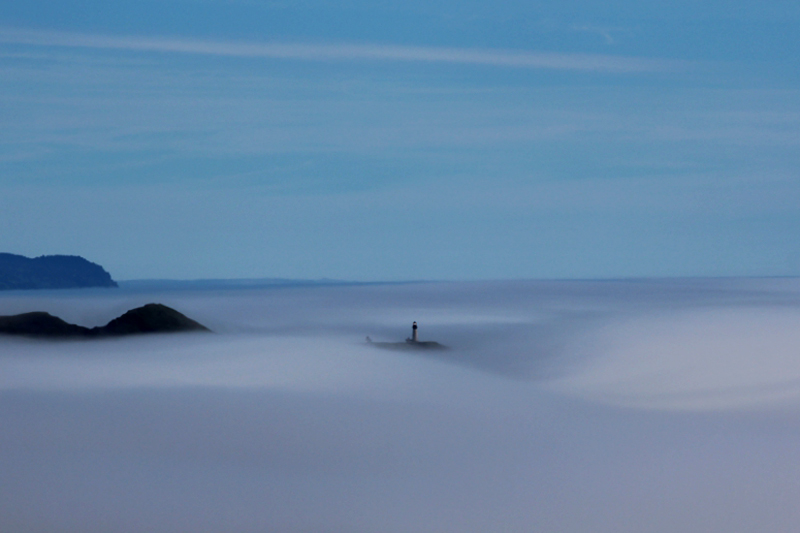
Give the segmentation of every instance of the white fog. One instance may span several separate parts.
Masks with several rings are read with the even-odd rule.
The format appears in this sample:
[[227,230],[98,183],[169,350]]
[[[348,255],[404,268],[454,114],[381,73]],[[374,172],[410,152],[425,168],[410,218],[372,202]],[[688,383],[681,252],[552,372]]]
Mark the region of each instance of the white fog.
[[[800,279],[435,283],[307,286],[126,284],[120,289],[0,293],[0,316],[42,310],[83,326],[102,325],[127,310],[152,301],[165,304],[208,326],[215,333],[144,336],[112,340],[58,342],[0,337],[0,531],[71,532],[187,531],[374,532],[556,531],[561,532],[759,532],[800,530]],[[420,338],[448,345],[448,351],[387,351],[364,341],[401,341],[410,335],[412,321],[418,321]]]

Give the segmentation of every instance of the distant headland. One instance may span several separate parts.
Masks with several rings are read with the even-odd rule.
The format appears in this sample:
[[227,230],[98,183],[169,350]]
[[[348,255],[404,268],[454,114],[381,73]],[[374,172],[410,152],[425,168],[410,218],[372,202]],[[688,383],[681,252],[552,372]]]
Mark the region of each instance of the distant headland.
[[32,258],[8,253],[0,253],[0,290],[55,289],[97,287],[117,287],[117,284],[103,267],[78,256],[55,255]]
[[101,327],[89,328],[68,323],[60,318],[45,312],[33,312],[10,316],[0,316],[0,334],[56,339],[61,338],[94,338],[115,337],[138,334],[167,333],[202,331],[210,331],[209,329],[179,312],[161,304],[152,303],[129,311]]

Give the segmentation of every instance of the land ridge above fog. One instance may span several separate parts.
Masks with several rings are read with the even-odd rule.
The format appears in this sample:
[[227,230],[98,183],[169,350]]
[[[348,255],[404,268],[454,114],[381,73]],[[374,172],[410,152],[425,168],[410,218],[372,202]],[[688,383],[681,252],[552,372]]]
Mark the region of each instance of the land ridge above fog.
[[138,308],[133,309],[112,320],[105,326],[90,328],[69,323],[46,312],[32,312],[10,316],[0,316],[0,334],[57,339],[69,338],[84,339],[114,337],[139,334],[166,333],[201,331],[210,332],[208,328],[177,311],[162,304],[150,303]]
[[0,290],[56,289],[98,287],[117,287],[118,285],[104,268],[79,256],[63,255],[53,255],[30,258],[20,255],[5,253],[0,253]]

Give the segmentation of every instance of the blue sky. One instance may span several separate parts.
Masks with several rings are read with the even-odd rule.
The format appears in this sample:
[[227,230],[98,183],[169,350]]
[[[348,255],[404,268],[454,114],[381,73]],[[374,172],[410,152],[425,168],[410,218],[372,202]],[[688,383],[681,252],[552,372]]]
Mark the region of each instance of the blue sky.
[[516,2],[218,1],[71,2],[36,0],[3,4],[0,20],[0,250],[33,256],[56,253],[79,254],[106,266],[116,279],[250,277],[331,278],[368,280],[773,275],[800,275],[800,73],[798,69],[800,8],[795,2]]

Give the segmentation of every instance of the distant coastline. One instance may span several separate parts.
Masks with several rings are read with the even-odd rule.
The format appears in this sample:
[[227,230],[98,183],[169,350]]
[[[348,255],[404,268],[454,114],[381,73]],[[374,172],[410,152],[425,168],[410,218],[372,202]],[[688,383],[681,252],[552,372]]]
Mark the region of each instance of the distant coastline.
[[197,279],[193,280],[175,279],[153,279],[121,280],[117,282],[120,288],[140,291],[147,290],[157,290],[226,289],[281,288],[343,286],[401,285],[423,283],[427,281],[385,281],[369,282],[327,279],[315,279],[259,278],[236,278],[222,279]]
[[33,290],[99,287],[114,288],[119,286],[104,268],[79,256],[58,255],[42,256],[33,258],[7,253],[0,253],[0,290]]

